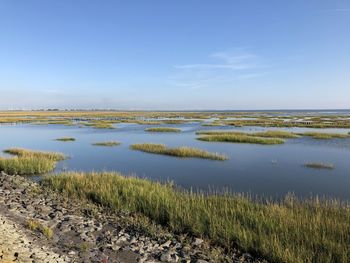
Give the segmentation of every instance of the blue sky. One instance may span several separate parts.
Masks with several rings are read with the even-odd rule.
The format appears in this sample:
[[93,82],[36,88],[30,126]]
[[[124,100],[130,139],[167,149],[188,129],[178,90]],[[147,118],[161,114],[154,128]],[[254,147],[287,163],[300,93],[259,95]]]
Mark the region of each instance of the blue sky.
[[210,1],[200,0],[99,1],[79,0],[0,0],[0,109],[23,108],[90,108],[190,110],[195,109],[291,109],[350,108],[350,0],[295,0],[291,1],[271,0]]

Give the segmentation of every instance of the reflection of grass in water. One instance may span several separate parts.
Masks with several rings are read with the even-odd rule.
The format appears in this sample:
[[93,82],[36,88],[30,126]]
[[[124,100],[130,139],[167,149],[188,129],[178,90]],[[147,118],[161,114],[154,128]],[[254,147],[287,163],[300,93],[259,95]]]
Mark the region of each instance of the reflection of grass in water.
[[172,186],[133,177],[125,177],[115,173],[66,173],[55,176],[48,176],[43,179],[43,184],[70,196],[88,200],[92,202],[106,206],[110,209],[124,210],[146,216],[155,222],[164,225],[174,232],[206,237],[214,244],[218,244],[230,250],[237,245],[244,250],[258,255],[275,262],[347,262],[350,251],[349,245],[350,241],[350,207],[334,200],[322,201],[318,199],[301,201],[289,196],[279,202],[258,202],[237,194],[207,195],[191,192],[179,192]]
[[94,143],[91,145],[98,146],[106,146],[111,147],[115,146],[120,145],[120,142],[114,141],[109,141],[107,142],[100,142]]
[[155,127],[153,128],[149,128],[145,129],[145,131],[150,132],[181,132],[181,129],[168,127]]
[[151,153],[167,155],[186,158],[184,157],[192,157],[205,159],[220,160],[224,160],[228,159],[228,157],[224,155],[216,153],[212,153],[207,151],[195,148],[189,147],[185,147],[169,148],[167,147],[163,144],[158,144],[146,143],[144,144],[134,144],[130,146],[132,150],[137,150],[149,153]]
[[334,165],[331,163],[315,162],[307,162],[309,163],[305,163],[305,167],[309,168],[320,169],[334,169]]
[[16,148],[12,148],[4,151],[6,153],[10,154],[15,155],[15,157],[9,158],[4,158],[0,157],[0,170],[8,174],[30,175],[47,173],[53,170],[56,166],[57,162],[65,159],[64,155],[60,153],[33,151],[22,149]]

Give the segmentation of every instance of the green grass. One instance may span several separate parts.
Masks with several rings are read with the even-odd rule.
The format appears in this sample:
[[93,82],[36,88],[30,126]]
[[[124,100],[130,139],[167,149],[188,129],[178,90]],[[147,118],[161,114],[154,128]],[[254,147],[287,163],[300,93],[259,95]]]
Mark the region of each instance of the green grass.
[[229,134],[225,134],[209,135],[198,137],[197,139],[202,141],[215,142],[225,142],[238,143],[242,143],[261,144],[266,145],[283,144],[285,140],[278,138],[269,138],[252,136],[240,133],[233,133]]
[[207,238],[214,244],[218,244],[229,250],[238,245],[243,250],[260,256],[274,262],[347,262],[350,257],[350,204],[342,204],[335,200],[322,201],[317,199],[300,201],[290,196],[279,202],[257,202],[241,195],[230,194],[216,195],[207,195],[190,192],[180,192],[171,186],[132,177],[124,177],[117,173],[103,173],[67,173],[44,177],[43,184],[66,195],[83,199],[106,206],[110,209],[123,210],[143,215],[177,233],[183,233]]
[[195,148],[187,147],[181,147],[171,148],[167,147],[163,144],[158,144],[147,143],[143,144],[134,144],[130,146],[131,149],[145,152],[150,153],[166,155],[185,158],[191,157],[192,158],[198,158],[216,160],[224,160],[228,159],[228,157],[224,155],[216,153],[212,153],[207,151]]
[[94,143],[91,145],[98,146],[104,146],[111,147],[120,145],[120,142],[114,141],[110,141],[106,142],[100,142]]
[[319,169],[334,169],[334,165],[331,163],[315,162],[308,162],[307,164],[306,162],[304,166],[308,168]]
[[347,134],[333,133],[329,133],[311,132],[305,132],[303,133],[299,133],[299,135],[305,136],[309,136],[315,139],[325,139],[342,138],[350,138],[350,136]]
[[168,127],[152,127],[154,128],[149,128],[145,129],[145,131],[150,132],[178,132],[176,133],[181,132],[181,129]]
[[60,141],[65,142],[75,141],[77,139],[70,137],[64,137],[55,139],[56,141]]
[[15,155],[15,157],[9,158],[4,158],[0,157],[0,171],[3,171],[8,174],[12,175],[16,174],[21,175],[32,175],[41,174],[45,173],[50,172],[55,169],[57,162],[65,159],[65,155],[58,153],[54,153],[38,151],[31,151],[23,149],[15,148],[4,150],[4,152],[10,154]]

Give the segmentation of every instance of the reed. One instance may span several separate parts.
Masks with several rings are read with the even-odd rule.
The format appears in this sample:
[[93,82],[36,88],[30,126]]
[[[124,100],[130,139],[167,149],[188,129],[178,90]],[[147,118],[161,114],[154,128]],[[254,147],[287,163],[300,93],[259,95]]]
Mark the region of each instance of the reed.
[[130,146],[131,149],[145,152],[150,153],[166,155],[184,158],[198,158],[216,160],[226,160],[229,158],[228,157],[222,154],[209,152],[204,150],[199,149],[190,147],[181,147],[171,148],[167,147],[163,144],[158,144],[146,143],[144,144],[134,144]]
[[60,192],[70,197],[75,197],[105,206],[109,209],[122,210],[146,216],[156,223],[164,225],[176,233],[180,233],[208,238],[213,244],[219,245],[229,250],[237,246],[243,250],[260,256],[272,262],[291,262],[295,263],[310,262],[348,262],[350,251],[350,207],[348,203],[343,204],[335,200],[320,200],[316,198],[302,201],[290,195],[280,202],[265,201],[255,201],[241,195],[230,193],[206,195],[199,193],[175,190],[174,186],[132,177],[125,177],[120,174],[103,172],[105,173],[68,173],[52,176],[46,176],[43,181],[43,185]]

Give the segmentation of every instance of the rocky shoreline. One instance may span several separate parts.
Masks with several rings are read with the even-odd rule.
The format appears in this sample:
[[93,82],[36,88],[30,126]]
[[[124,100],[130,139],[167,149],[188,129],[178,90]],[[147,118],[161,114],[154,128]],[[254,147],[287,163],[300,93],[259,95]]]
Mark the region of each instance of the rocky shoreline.
[[0,262],[101,262],[105,263],[116,262],[191,262],[195,263],[218,262],[267,262],[267,261],[255,258],[247,253],[242,253],[238,250],[234,249],[228,253],[218,247],[212,246],[206,241],[202,239],[183,235],[176,235],[159,226],[148,227],[149,222],[124,212],[112,212],[105,208],[92,204],[66,198],[51,191],[27,178],[19,176],[10,176],[1,172],[0,177],[0,218],[1,222],[0,231]]

